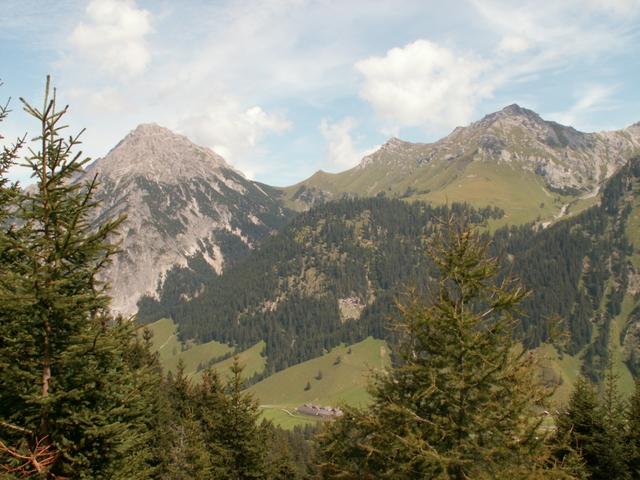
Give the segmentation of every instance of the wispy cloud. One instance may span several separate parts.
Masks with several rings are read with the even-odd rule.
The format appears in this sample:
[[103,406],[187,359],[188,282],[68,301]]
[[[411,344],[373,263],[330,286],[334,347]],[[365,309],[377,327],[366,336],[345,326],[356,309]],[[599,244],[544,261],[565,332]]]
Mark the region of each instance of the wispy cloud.
[[[357,163],[366,146],[383,142],[388,134],[429,142],[456,125],[464,124],[507,103],[524,99],[526,105],[584,126],[591,114],[610,114],[604,124],[617,125],[612,108],[625,109],[625,122],[636,114],[631,103],[618,101],[622,95],[639,102],[631,84],[639,71],[632,66],[637,49],[640,0],[526,0],[519,2],[500,0],[464,0],[454,6],[433,0],[368,1],[262,0],[184,0],[62,0],[47,3],[40,0],[3,0],[0,12],[0,53],[7,54],[6,84],[24,88],[26,75],[31,91],[16,90],[9,94],[39,98],[41,80],[47,70],[54,74],[62,100],[71,102],[70,123],[88,127],[85,138],[88,154],[101,156],[138,123],[153,121],[176,130],[228,157],[235,166],[264,181],[280,182],[279,178],[269,178],[269,172],[287,172],[288,179],[301,178],[315,168],[340,169]],[[596,86],[611,90],[590,106],[579,102]]]
[[338,122],[332,123],[326,119],[322,119],[320,126],[320,130],[327,146],[329,165],[333,169],[343,170],[357,165],[361,159],[379,148],[380,145],[365,149],[356,148],[352,134],[358,123],[351,117],[347,117]]
[[[368,57],[355,63],[355,69],[362,74],[363,82],[360,93],[371,105],[383,122],[381,129],[386,131],[405,127],[421,127],[428,131],[436,131],[467,123],[478,115],[477,107],[506,85],[525,84],[539,81],[541,77],[563,72],[579,63],[595,63],[603,56],[622,51],[628,46],[633,35],[633,23],[629,20],[640,15],[639,0],[622,0],[610,2],[591,0],[582,8],[579,1],[556,2],[546,1],[515,3],[496,0],[471,0],[471,4],[490,32],[488,36],[496,39],[492,48],[464,50],[423,38],[389,50],[384,55]],[[599,102],[616,92],[614,87],[598,87],[584,94],[584,98],[562,116],[567,121],[576,121],[593,110],[595,105],[582,104],[589,101]],[[608,22],[597,22],[604,15],[608,17]]]
[[196,142],[200,144],[209,146],[219,154],[242,170],[250,178],[254,177],[258,166],[247,160],[246,154],[257,149],[265,135],[283,133],[293,126],[282,112],[268,113],[258,106],[243,109],[238,102],[230,98],[226,98],[213,105],[208,105],[204,110],[181,119],[177,122],[177,130],[183,132]]
[[617,85],[591,85],[582,89],[574,95],[576,99],[573,105],[567,110],[560,112],[554,112],[547,115],[549,118],[566,125],[574,125],[578,124],[585,125],[597,125],[597,113],[612,109],[616,105],[611,101],[618,87]]

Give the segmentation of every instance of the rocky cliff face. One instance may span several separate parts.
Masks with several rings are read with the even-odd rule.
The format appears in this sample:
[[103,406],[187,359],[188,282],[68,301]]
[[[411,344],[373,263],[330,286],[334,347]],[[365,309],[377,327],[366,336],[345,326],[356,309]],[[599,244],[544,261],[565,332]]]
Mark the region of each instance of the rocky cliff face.
[[80,180],[97,174],[100,185],[97,195],[100,205],[97,211],[97,220],[125,213],[128,217],[120,230],[122,251],[108,269],[107,278],[110,283],[114,310],[127,315],[135,313],[137,300],[144,294],[155,296],[162,285],[167,272],[175,268],[191,269],[196,264],[200,270],[211,269],[218,274],[280,226],[286,219],[286,213],[280,208],[273,190],[248,180],[211,150],[195,145],[186,138],[160,126],[149,124],[137,127],[103,158],[91,165]]

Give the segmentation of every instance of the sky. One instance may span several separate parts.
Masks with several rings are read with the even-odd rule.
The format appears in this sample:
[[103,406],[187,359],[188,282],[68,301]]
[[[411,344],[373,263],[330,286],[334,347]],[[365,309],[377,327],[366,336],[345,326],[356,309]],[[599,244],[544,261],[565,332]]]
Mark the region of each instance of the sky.
[[[51,74],[61,103],[69,104],[69,133],[83,129],[83,152],[95,159],[103,156],[137,125],[153,121],[216,151],[249,178],[277,186],[293,185],[320,169],[331,172],[346,171],[393,136],[409,141],[433,142],[453,130],[513,103],[535,110],[544,117],[586,131],[620,129],[640,120],[640,0],[547,0],[525,1],[475,0],[446,1],[412,0],[232,0],[0,0],[0,102],[11,98],[12,113],[0,126],[0,133],[8,139],[37,131],[37,124],[21,111],[20,96],[35,104],[41,103],[46,75]],[[11,177],[29,183],[26,169],[13,169]]]

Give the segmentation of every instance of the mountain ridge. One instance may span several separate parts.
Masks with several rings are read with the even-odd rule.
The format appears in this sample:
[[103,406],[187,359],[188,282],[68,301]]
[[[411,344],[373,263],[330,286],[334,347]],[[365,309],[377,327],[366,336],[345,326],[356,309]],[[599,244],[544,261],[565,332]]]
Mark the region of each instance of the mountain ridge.
[[[533,111],[513,103],[464,127],[457,127],[448,135],[432,143],[414,143],[392,137],[375,152],[366,156],[354,168],[335,174],[317,172],[307,179],[282,189],[287,206],[301,210],[322,201],[348,196],[369,196],[383,194],[411,200],[417,199],[439,203],[450,201],[468,201],[477,206],[494,205],[507,210],[507,220],[513,223],[537,219],[553,219],[567,203],[575,202],[585,195],[593,195],[599,188],[640,146],[640,128],[637,123],[616,131],[586,133],[545,119]],[[531,202],[524,198],[514,205],[509,205],[510,199],[523,189],[531,189]],[[536,208],[546,202],[546,209]],[[491,191],[501,192],[492,197]]]

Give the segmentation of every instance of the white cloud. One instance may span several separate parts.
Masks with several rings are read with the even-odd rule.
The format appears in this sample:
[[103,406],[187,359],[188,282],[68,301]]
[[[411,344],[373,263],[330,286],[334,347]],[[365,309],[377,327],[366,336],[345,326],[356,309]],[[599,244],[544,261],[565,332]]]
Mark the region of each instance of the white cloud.
[[505,54],[516,53],[520,53],[528,50],[531,46],[530,42],[526,39],[520,36],[514,35],[508,35],[502,38],[498,46],[498,51]]
[[364,150],[360,150],[355,147],[352,135],[352,131],[356,126],[356,121],[351,117],[346,117],[341,122],[331,123],[326,119],[322,119],[320,126],[321,133],[327,144],[328,154],[328,158],[330,166],[341,170],[352,167],[358,164],[361,159],[379,148],[378,146]]
[[242,170],[247,176],[252,177],[264,167],[247,159],[247,154],[256,152],[259,148],[261,140],[268,134],[285,132],[293,126],[283,113],[268,113],[259,106],[254,106],[244,109],[235,99],[225,98],[215,104],[205,107],[204,112],[188,116],[179,121],[177,129],[199,144],[207,146]]
[[636,16],[640,14],[640,0],[587,0],[587,5],[592,9],[600,12],[604,12],[614,16],[619,16],[623,17],[632,16]]
[[[483,100],[489,99],[504,86],[533,84],[546,76],[565,71],[576,65],[594,63],[604,56],[622,52],[632,44],[634,26],[633,19],[640,15],[640,0],[598,0],[558,2],[554,0],[523,1],[516,4],[503,0],[469,0],[488,31],[485,38],[495,38],[493,49],[485,47],[469,53],[425,39],[418,40],[401,47],[391,49],[383,56],[370,57],[354,64],[364,78],[360,94],[384,121],[380,131],[392,131],[407,127],[421,127],[433,133],[467,123],[478,116],[477,107]],[[594,109],[580,105],[580,99],[571,111],[567,111],[563,118],[575,120]],[[594,89],[584,95],[584,102],[602,92]]]
[[403,126],[426,126],[447,127],[467,123],[473,116],[475,107],[478,102],[491,94],[491,87],[482,81],[482,75],[489,64],[474,57],[461,54],[426,40],[418,40],[403,47],[390,49],[384,57],[371,57],[356,63],[356,68],[364,77],[364,84],[361,91],[362,97],[369,101],[380,116],[385,119]]
[[128,77],[141,74],[150,62],[151,56],[145,37],[151,30],[150,12],[137,7],[134,0],[91,0],[86,9],[87,19],[76,26],[69,38],[70,44],[84,57],[90,60],[102,70],[116,76]]
[[74,105],[74,109],[81,108],[89,112],[100,112],[115,113],[124,111],[126,109],[127,101],[123,95],[119,91],[112,87],[108,87],[101,89],[72,88],[66,93],[70,102]]

